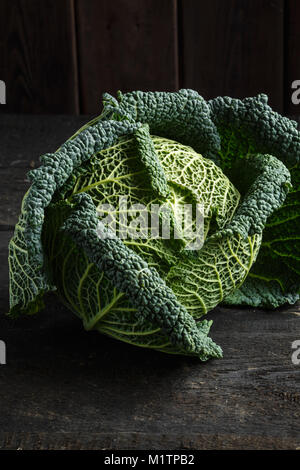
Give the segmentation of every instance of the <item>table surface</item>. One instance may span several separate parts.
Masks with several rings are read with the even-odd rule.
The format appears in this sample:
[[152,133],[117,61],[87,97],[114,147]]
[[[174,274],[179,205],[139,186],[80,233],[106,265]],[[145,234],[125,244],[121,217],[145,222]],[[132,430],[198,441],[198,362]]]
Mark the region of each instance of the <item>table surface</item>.
[[54,150],[89,118],[82,116],[24,116],[0,115],[0,339],[6,342],[7,364],[0,366],[0,448],[13,449],[286,449],[300,449],[300,366],[292,363],[292,342],[300,339],[300,305],[268,312],[257,309],[233,309],[217,308],[206,317],[214,320],[212,336],[224,349],[224,358],[203,363],[193,358],[179,357],[137,348],[100,335],[96,332],[85,332],[80,321],[51,295],[47,298],[46,309],[37,315],[12,321],[4,315],[8,308],[8,280],[7,247],[20,207],[21,199],[28,185],[26,172],[37,165],[39,155]]

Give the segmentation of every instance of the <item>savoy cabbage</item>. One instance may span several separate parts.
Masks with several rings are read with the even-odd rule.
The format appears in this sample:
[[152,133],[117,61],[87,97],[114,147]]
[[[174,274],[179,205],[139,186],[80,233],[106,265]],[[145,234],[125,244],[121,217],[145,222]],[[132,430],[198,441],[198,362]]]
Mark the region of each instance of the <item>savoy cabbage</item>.
[[[55,152],[41,157],[42,166],[28,173],[32,184],[23,201],[21,214],[9,247],[10,283],[10,316],[35,313],[43,307],[43,295],[53,289],[65,304],[82,319],[84,326],[129,343],[171,353],[195,355],[204,360],[222,355],[221,349],[208,335],[211,323],[200,318],[220,303],[274,308],[286,303],[295,303],[299,298],[300,286],[299,201],[300,181],[299,168],[300,138],[296,123],[272,111],[265,95],[240,100],[227,97],[206,101],[193,90],[181,90],[177,93],[145,92],[119,93],[118,100],[105,93],[103,113],[82,128]],[[114,211],[123,196],[130,206],[141,204],[147,219],[154,204],[166,207],[172,235],[179,231],[179,237],[120,237],[123,227],[119,207],[115,236],[99,219],[99,208],[106,207],[108,213]],[[179,222],[182,206],[200,204],[203,209],[203,246],[192,250]],[[129,215],[130,222],[134,224],[134,215]]]

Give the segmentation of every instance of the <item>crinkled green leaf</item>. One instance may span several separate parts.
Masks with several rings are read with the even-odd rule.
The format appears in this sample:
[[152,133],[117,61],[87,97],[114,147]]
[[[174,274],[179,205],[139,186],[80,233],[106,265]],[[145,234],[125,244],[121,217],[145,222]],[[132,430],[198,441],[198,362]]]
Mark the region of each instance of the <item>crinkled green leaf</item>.
[[149,266],[142,258],[129,248],[117,237],[108,237],[109,231],[102,225],[101,232],[102,238],[97,233],[99,229],[97,213],[92,199],[85,193],[74,197],[74,202],[78,204],[71,213],[63,227],[66,232],[70,234],[77,246],[84,249],[91,263],[94,263],[97,267],[115,287],[120,293],[124,293],[132,306],[136,309],[136,314],[132,316],[142,325],[149,321],[155,326],[161,328],[174,346],[178,346],[189,354],[194,354],[203,360],[213,357],[221,357],[221,349],[198,328],[194,319],[177,300],[173,292],[160,277],[157,271]]
[[[269,215],[263,233],[263,240],[259,256],[243,286],[241,293],[236,293],[228,299],[228,304],[232,305],[235,298],[237,304],[241,303],[254,306],[269,307],[276,307],[299,299],[300,287],[299,235],[300,231],[300,182],[299,171],[300,149],[300,134],[297,129],[298,123],[276,113],[267,105],[267,95],[260,95],[242,100],[226,97],[219,97],[210,101],[211,116],[221,138],[221,149],[216,157],[218,163],[241,192],[245,179],[249,176],[244,170],[245,157],[259,153],[271,154],[281,160],[290,171],[292,188],[280,208]],[[255,296],[253,292],[253,281],[255,277]],[[236,171],[236,178],[231,177]],[[270,288],[274,294],[269,295]]]
[[[22,212],[19,222],[16,226],[14,236],[9,245],[10,281],[10,314],[15,315],[22,313],[32,313],[38,311],[42,304],[42,294],[53,289],[49,278],[49,274],[41,240],[45,209],[50,203],[56,191],[65,183],[72,173],[78,167],[94,153],[113,144],[121,136],[125,134],[131,134],[142,125],[125,122],[105,121],[85,130],[73,139],[68,141],[54,154],[47,154],[40,158],[43,164],[40,168],[30,171],[28,176],[31,178],[32,184],[22,203]],[[16,257],[17,252],[19,256],[19,262]]]

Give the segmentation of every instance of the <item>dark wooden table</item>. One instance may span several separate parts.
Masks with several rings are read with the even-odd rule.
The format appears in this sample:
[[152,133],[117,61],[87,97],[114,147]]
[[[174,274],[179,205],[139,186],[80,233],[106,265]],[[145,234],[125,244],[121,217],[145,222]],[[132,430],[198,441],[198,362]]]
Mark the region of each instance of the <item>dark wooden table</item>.
[[48,297],[46,309],[38,315],[11,321],[4,315],[8,308],[8,282],[7,247],[19,209],[21,199],[27,187],[26,172],[37,165],[39,154],[54,150],[89,118],[83,117],[54,116],[50,117],[0,115],[0,340],[5,341],[7,350],[7,365],[0,365],[0,449],[173,449],[300,449],[300,366],[292,363],[292,342],[300,339],[300,307],[295,306],[271,312],[258,310],[217,308],[207,316],[213,319],[212,336],[224,349],[224,359],[201,363],[194,359],[165,355],[161,353],[135,348],[102,336],[95,332],[85,332],[79,320],[52,296]]

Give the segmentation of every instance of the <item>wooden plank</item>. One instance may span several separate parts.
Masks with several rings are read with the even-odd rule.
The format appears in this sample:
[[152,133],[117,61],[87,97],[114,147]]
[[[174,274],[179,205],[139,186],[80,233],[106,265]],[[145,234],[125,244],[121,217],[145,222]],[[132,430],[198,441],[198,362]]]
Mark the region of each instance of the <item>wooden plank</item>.
[[0,5],[0,79],[5,81],[7,90],[7,105],[1,105],[1,112],[56,113],[78,113],[78,95],[77,62],[75,46],[75,29],[73,0],[62,0],[54,2],[50,0],[16,0],[12,2],[8,0],[1,0]]
[[278,111],[282,111],[283,107],[283,27],[284,21],[283,0],[228,0],[224,1],[216,0],[205,1],[193,0],[179,0],[179,11],[181,27],[180,47],[181,55],[181,86],[195,89],[206,98],[212,98],[219,95],[227,95],[235,97],[241,97],[252,96],[263,92],[269,95],[271,105]]
[[[255,436],[238,436],[234,434],[209,435],[205,433],[175,434],[173,432],[159,433],[129,432],[102,433],[88,432],[84,433],[80,432],[58,432],[52,433],[48,432],[30,433],[20,432],[6,433],[0,432],[0,449],[11,450],[101,450],[109,451],[120,450],[145,450],[145,448],[159,450],[180,450],[183,452],[189,450],[277,450],[294,450],[298,448],[299,439],[295,438],[277,438],[259,435]],[[101,454],[97,458],[102,459]]]
[[8,115],[0,115],[0,181],[6,183],[1,185],[0,210],[0,227],[15,225],[20,209],[22,199],[29,186],[29,182],[26,177],[28,171],[39,166],[39,157],[43,154],[54,151],[85,123],[91,119],[91,116],[45,116],[35,115],[31,116],[6,114]]
[[299,306],[268,312],[252,309],[233,309],[217,308],[206,317],[214,320],[212,336],[224,349],[224,358],[203,363],[194,358],[172,356],[146,349],[139,349],[92,332],[84,331],[79,319],[58,302],[54,296],[48,296],[46,310],[36,315],[12,321],[3,315],[8,306],[7,244],[12,232],[0,232],[0,339],[6,342],[7,364],[0,366],[0,387],[2,399],[0,403],[1,426],[0,448],[47,449],[79,448],[84,449],[144,449],[147,442],[147,448],[164,449],[251,449],[294,449],[300,446],[300,366],[292,363],[292,342],[300,337]]
[[0,150],[0,168],[11,167],[28,168],[37,164],[40,155],[50,152],[53,152],[77,130],[90,120],[93,116],[79,115],[81,116],[63,115],[50,115],[46,116],[42,115],[6,114],[0,114],[0,139],[1,143]]
[[6,169],[0,168],[0,180],[6,183],[1,187],[0,210],[0,228],[13,227],[16,223],[20,213],[22,200],[30,184],[26,176],[27,172],[27,169],[21,168],[14,168]]
[[87,2],[83,0],[76,0],[76,3],[80,76],[81,108],[82,113],[99,113],[101,108],[101,99],[103,91],[115,94],[117,90],[126,91],[141,89],[145,91],[152,90],[167,90],[172,91],[178,89],[177,44],[177,33],[176,0],[146,0],[142,2],[138,0],[112,0],[91,0]]
[[298,115],[300,114],[300,102],[299,104],[300,93],[297,91],[296,102],[297,104],[293,103],[292,98],[292,94],[297,90],[291,87],[294,81],[299,81],[296,85],[298,90],[300,89],[300,67],[299,54],[300,32],[299,28],[300,16],[300,2],[297,0],[287,0],[285,4],[286,6],[285,12],[286,20],[285,22],[286,26],[285,50],[286,58],[286,72],[285,93],[285,113],[288,113]]

